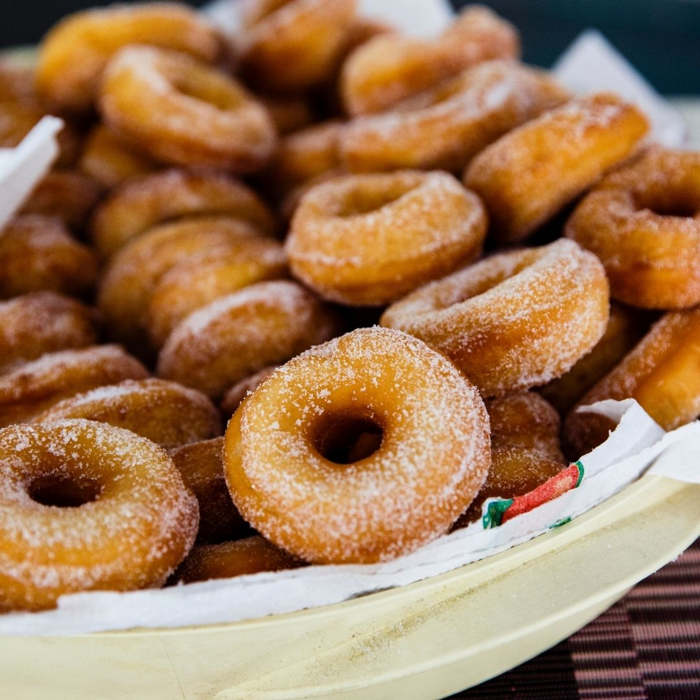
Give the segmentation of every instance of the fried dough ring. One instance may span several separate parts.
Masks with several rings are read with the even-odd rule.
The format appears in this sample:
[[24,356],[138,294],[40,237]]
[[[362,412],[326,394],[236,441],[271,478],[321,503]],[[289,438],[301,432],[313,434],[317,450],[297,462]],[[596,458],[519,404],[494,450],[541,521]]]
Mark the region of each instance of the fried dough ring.
[[268,377],[277,369],[278,365],[273,365],[264,368],[252,375],[241,380],[232,386],[226,393],[221,402],[221,409],[224,415],[230,417],[236,410],[245,397],[252,392]]
[[413,334],[452,360],[480,390],[485,397],[497,397],[542,384],[565,373],[600,340],[605,330],[609,314],[609,291],[603,268],[597,258],[571,241],[563,239],[544,247],[519,250],[497,254],[417,290],[387,309],[381,319],[381,324]]
[[342,177],[317,186],[304,196],[295,213],[286,245],[293,274],[325,298],[351,305],[381,305],[396,299],[429,280],[434,279],[479,256],[487,225],[486,215],[479,199],[461,186],[457,180],[447,173],[433,172],[402,171],[389,174],[359,175]]

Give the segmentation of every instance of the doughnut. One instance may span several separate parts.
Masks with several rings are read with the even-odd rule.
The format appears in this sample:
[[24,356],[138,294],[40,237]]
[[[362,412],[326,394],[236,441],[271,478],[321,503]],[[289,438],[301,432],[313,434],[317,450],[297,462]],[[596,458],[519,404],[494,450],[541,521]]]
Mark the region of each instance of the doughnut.
[[95,327],[96,315],[92,310],[75,300],[50,292],[34,292],[0,303],[0,373],[5,373],[19,365],[34,360],[45,354],[67,349],[75,349],[92,345],[96,342],[96,331]]
[[610,175],[582,200],[566,224],[566,235],[596,254],[602,261],[609,279],[613,298],[633,306],[654,309],[678,309],[691,307],[700,303],[700,152],[652,147],[635,162]]
[[240,56],[241,68],[248,79],[258,87],[275,92],[289,93],[300,92],[319,84],[331,76],[343,51],[356,10],[356,0],[245,0],[243,13],[244,27],[240,37]]
[[195,538],[198,518],[196,498],[186,489],[169,456],[154,444],[126,430],[85,420],[70,420],[44,425],[17,425],[0,430],[0,611],[52,609],[61,595],[88,590],[123,591],[161,586],[190,550]]
[[341,168],[328,170],[314,177],[309,180],[290,189],[288,193],[282,197],[279,206],[279,211],[284,221],[291,222],[292,218],[304,196],[318,185],[325,183],[343,176],[348,175],[347,171]]
[[93,178],[78,171],[66,170],[56,170],[48,172],[34,189],[28,199],[22,207],[21,214],[38,214],[44,216],[59,218],[69,229],[80,230],[85,226],[88,216],[100,197],[101,193],[101,187]]
[[134,358],[124,352],[119,346],[106,345],[65,350],[48,354],[22,365],[0,377],[0,428],[13,423],[27,422],[63,399],[99,386],[112,384],[127,379],[141,379],[148,376],[146,369]]
[[37,99],[35,84],[34,69],[32,65],[9,58],[0,57],[0,102],[19,102],[27,104],[37,104]]
[[296,568],[303,565],[302,562],[273,545],[260,536],[252,536],[243,539],[216,544],[195,546],[176,573],[176,579],[184,583],[221,579],[264,572],[271,572]]
[[[407,553],[447,532],[459,515],[466,509],[484,483],[490,465],[489,418],[477,391],[448,360],[418,340],[397,331],[376,328],[359,329],[297,356],[275,372],[243,402],[230,421],[225,435],[224,468],[231,497],[245,519],[272,543],[301,558],[314,563],[367,563],[387,560]],[[348,464],[346,447],[368,429],[381,432],[381,443],[377,451],[359,461]]]
[[257,97],[269,113],[278,134],[285,135],[310,126],[315,121],[309,100],[302,97],[261,95]]
[[525,392],[492,400],[486,403],[491,425],[491,466],[486,482],[473,502],[455,524],[454,528],[463,527],[481,518],[483,503],[489,498],[510,498],[528,493],[561,471],[566,465],[559,441],[560,420],[557,411],[544,399],[535,393]]
[[58,219],[37,215],[21,215],[10,221],[0,233],[0,299],[36,291],[47,290],[78,295],[86,293],[94,286],[97,275],[97,260],[92,251],[72,238],[64,226]]
[[245,397],[252,392],[268,377],[277,369],[278,365],[273,365],[264,368],[252,375],[241,380],[232,386],[226,393],[221,402],[221,410],[225,416],[231,416],[236,410]]
[[603,267],[596,257],[569,240],[563,239],[543,247],[517,250],[496,254],[447,277],[424,286],[388,308],[381,318],[381,325],[399,329],[416,336],[452,360],[480,390],[485,397],[498,397],[543,384],[564,374],[599,341],[605,330],[609,315],[609,291]]
[[396,173],[345,176],[317,186],[303,197],[294,215],[286,247],[293,274],[325,298],[349,305],[383,305],[396,299],[425,283],[479,257],[487,226],[486,214],[478,198],[468,191],[450,174],[438,172],[401,171]]
[[101,386],[65,399],[55,404],[34,418],[32,422],[51,422],[64,419],[83,419],[107,423],[133,432],[165,448],[172,448],[219,435],[221,431],[221,420],[217,409],[203,394],[175,383],[153,378],[134,380],[126,380],[117,384]]
[[577,458],[604,441],[615,426],[608,418],[592,413],[578,412],[577,408],[603,400],[634,398],[664,430],[671,430],[700,417],[700,308],[666,313],[619,364],[584,395],[568,415],[564,424],[564,441],[571,455]]
[[569,96],[546,72],[497,59],[472,68],[416,97],[401,102],[390,112],[355,119],[344,129],[339,158],[347,169],[357,172],[392,170],[399,168],[442,169],[460,173],[471,158],[505,133],[546,110],[558,106]]
[[200,521],[198,535],[198,542],[221,542],[248,534],[250,528],[241,517],[231,500],[224,477],[222,452],[223,448],[223,437],[217,437],[212,439],[190,443],[172,450],[170,454],[186,485],[195,495],[199,501]]
[[107,188],[112,188],[132,177],[139,175],[144,175],[154,170],[157,164],[138,150],[115,134],[113,130],[100,123],[91,130],[86,139],[78,165],[81,170],[103,186]]
[[102,255],[108,257],[114,254],[130,240],[156,225],[187,217],[223,215],[246,222],[264,234],[273,234],[276,230],[276,219],[258,196],[244,184],[225,174],[211,171],[195,172],[179,169],[170,169],[133,178],[114,189],[96,210],[91,223],[92,240]]
[[101,280],[98,296],[98,306],[107,321],[107,326],[113,336],[136,350],[146,352],[149,346],[147,332],[149,303],[152,294],[163,275],[174,266],[203,251],[230,250],[238,245],[243,238],[257,236],[257,231],[241,221],[224,217],[201,217],[181,220],[156,226],[129,243],[113,257]]
[[208,250],[176,265],[163,275],[153,291],[148,308],[148,328],[154,346],[161,347],[172,330],[189,314],[220,297],[234,292],[256,282],[284,277],[287,273],[286,256],[280,243],[273,240],[254,236],[241,239],[238,245],[228,250]]
[[647,332],[652,320],[648,314],[613,303],[610,309],[610,316],[604,335],[591,351],[583,357],[565,374],[540,388],[539,393],[557,409],[561,415],[566,415],[575,403],[595,384],[619,363]]
[[344,64],[341,79],[341,91],[345,108],[348,114],[355,116],[385,111],[404,99],[428,89],[478,63],[490,59],[515,59],[519,53],[519,41],[517,33],[512,26],[486,8],[474,6],[466,8],[450,27],[436,40],[424,40],[395,34],[381,35],[365,43],[351,54]]
[[635,106],[612,94],[600,93],[574,100],[535,119],[508,133],[482,151],[469,165],[464,175],[464,183],[481,196],[492,218],[492,233],[502,243],[521,241],[595,182],[608,170],[629,156],[649,129],[647,119]]
[[240,84],[224,73],[181,53],[143,46],[129,46],[121,50],[110,60],[101,83],[99,97],[99,110],[106,124],[155,159],[178,165],[215,167],[243,173],[259,170],[271,156],[276,144],[276,131],[267,110]]
[[180,51],[206,61],[215,61],[221,50],[221,41],[216,31],[202,16],[182,4],[161,2],[142,4],[130,7],[119,5],[75,13],[64,18],[44,38],[39,48],[36,76],[38,90],[49,103],[61,109],[84,112],[89,110],[93,103],[103,71],[109,60],[119,49],[129,44],[146,44]]
[[216,300],[189,315],[173,330],[158,356],[157,375],[198,389],[214,399],[220,398],[233,384],[271,364],[282,362],[315,344],[321,343],[334,336],[337,326],[336,317],[312,294],[294,282],[281,280],[257,283]]

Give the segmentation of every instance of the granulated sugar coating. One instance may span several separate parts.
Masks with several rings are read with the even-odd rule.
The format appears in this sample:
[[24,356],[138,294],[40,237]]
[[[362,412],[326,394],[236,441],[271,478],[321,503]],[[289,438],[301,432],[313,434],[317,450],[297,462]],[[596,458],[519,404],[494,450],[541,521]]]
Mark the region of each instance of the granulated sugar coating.
[[[473,499],[486,478],[490,462],[489,419],[477,391],[450,362],[417,339],[397,331],[375,327],[355,331],[301,354],[276,371],[244,402],[229,423],[225,439],[224,462],[229,491],[243,516],[270,541],[303,559],[317,563],[358,563],[388,560],[411,551],[446,532]],[[331,434],[346,436],[358,422],[381,431],[381,442],[376,452],[358,461],[342,465],[323,456]]]
[[603,267],[596,257],[569,240],[560,240],[547,246],[497,254],[416,291],[387,309],[381,320],[381,325],[401,329],[418,337],[447,356],[477,385],[484,396],[499,396],[546,383],[568,371],[578,359],[591,350],[604,333],[609,315],[609,290]]
[[196,535],[198,519],[197,503],[166,453],[151,442],[122,429],[90,421],[72,420],[37,426],[17,425],[0,430],[0,610],[36,610],[54,607],[60,594],[88,590],[127,590],[161,586],[191,548]]

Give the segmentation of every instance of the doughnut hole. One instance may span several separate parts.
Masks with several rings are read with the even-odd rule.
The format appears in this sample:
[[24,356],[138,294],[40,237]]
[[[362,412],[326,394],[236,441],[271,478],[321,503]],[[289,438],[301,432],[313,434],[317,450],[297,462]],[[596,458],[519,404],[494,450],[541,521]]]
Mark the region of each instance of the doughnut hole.
[[61,474],[58,473],[37,478],[32,481],[27,489],[29,497],[35,502],[45,506],[63,508],[75,508],[96,501],[102,492],[102,486],[97,480],[82,476]]
[[397,201],[405,195],[418,187],[418,183],[413,183],[397,180],[396,181],[376,182],[371,185],[367,183],[358,183],[356,187],[347,189],[341,193],[336,202],[331,203],[329,214],[342,218],[348,218],[362,215],[377,211]]
[[639,210],[647,209],[657,216],[661,217],[694,218],[700,214],[700,199],[695,192],[685,189],[678,189],[669,187],[662,190],[651,191],[636,193],[634,198],[635,204]]
[[323,458],[331,462],[342,465],[349,464],[366,459],[378,451],[381,446],[384,435],[383,421],[368,410],[367,412],[355,411],[348,411],[344,412],[332,411],[322,414],[312,428],[311,433],[311,441],[314,447]]

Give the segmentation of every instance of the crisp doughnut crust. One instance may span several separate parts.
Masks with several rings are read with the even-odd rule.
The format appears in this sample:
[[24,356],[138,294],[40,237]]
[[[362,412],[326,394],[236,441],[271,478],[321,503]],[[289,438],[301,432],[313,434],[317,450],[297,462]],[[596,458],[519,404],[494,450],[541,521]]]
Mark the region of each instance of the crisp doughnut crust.
[[268,112],[243,86],[227,75],[183,54],[144,46],[131,46],[123,49],[111,59],[104,73],[99,96],[99,109],[106,123],[118,133],[133,142],[154,158],[178,165],[209,166],[244,173],[259,170],[271,156],[276,144],[276,132]]
[[157,168],[156,164],[131,144],[121,138],[105,125],[101,123],[93,128],[87,136],[79,162],[79,168],[106,188],[112,188],[133,177],[146,174]]
[[273,234],[277,227],[274,216],[258,196],[249,188],[239,181],[223,173],[199,171],[195,172],[174,168],[132,179],[114,189],[95,211],[91,226],[93,241],[102,255],[108,257],[114,254],[133,238],[159,224],[193,216],[226,216],[246,222],[264,234]]
[[675,309],[692,307],[700,303],[700,153],[653,147],[632,164],[610,175],[580,203],[566,225],[566,235],[596,254],[602,261],[610,282],[612,297],[637,307],[660,309]]
[[568,415],[564,424],[564,438],[566,446],[574,458],[586,453],[606,439],[609,431],[616,426],[608,418],[592,413],[578,413],[577,408],[602,400],[634,398],[665,430],[672,430],[700,416],[700,308],[691,310],[666,313],[629,354],[609,373],[584,395]]
[[277,92],[300,92],[319,84],[332,75],[337,61],[343,50],[356,9],[357,0],[254,0],[246,3],[249,7],[245,12],[245,30],[241,35],[241,66],[248,79],[258,86]]
[[609,314],[609,291],[603,268],[597,258],[571,241],[563,239],[547,246],[497,254],[418,290],[388,308],[380,320],[382,325],[397,328],[417,336],[452,360],[487,397],[501,396],[545,383],[565,373],[600,340],[605,330]]
[[592,350],[578,361],[567,373],[539,389],[539,393],[557,409],[564,416],[584,394],[619,363],[647,332],[653,318],[648,314],[612,303],[610,310],[610,316],[604,335]]
[[482,61],[501,58],[514,59],[519,53],[519,40],[514,28],[485,7],[467,7],[439,39],[430,41],[406,37],[398,34],[378,37],[367,42],[350,55],[344,64],[341,79],[341,90],[346,111],[353,116],[384,111],[404,99],[431,87]]
[[221,420],[217,409],[205,395],[175,383],[153,378],[137,380],[126,380],[117,384],[103,386],[72,396],[57,403],[34,418],[32,422],[50,422],[63,419],[83,419],[107,423],[117,427],[129,430],[165,448],[171,448],[216,436],[221,433]]
[[296,568],[303,565],[302,562],[276,547],[260,536],[253,536],[239,540],[211,545],[203,545],[195,547],[176,573],[175,578],[184,583],[226,578],[265,572],[271,572]]
[[480,200],[447,173],[403,171],[389,174],[345,176],[315,187],[304,196],[295,213],[286,245],[292,271],[301,280],[327,299],[351,305],[381,305],[396,299],[429,280],[434,279],[479,256],[488,223]]
[[111,56],[124,46],[131,44],[147,44],[181,51],[206,61],[214,61],[222,49],[219,36],[201,15],[181,4],[173,3],[146,3],[134,7],[118,6],[89,10],[70,15],[56,25],[44,38],[40,47],[36,75],[38,89],[49,102],[62,109],[85,111],[91,107],[104,69]]
[[486,405],[489,414],[491,427],[491,466],[487,479],[475,500],[455,524],[455,529],[465,526],[481,517],[483,503],[489,498],[510,498],[528,493],[558,473],[566,464],[559,442],[560,419],[555,409],[544,399],[535,393],[527,392],[489,401]]
[[4,373],[24,363],[34,360],[47,353],[68,349],[75,349],[95,344],[97,336],[95,326],[96,314],[93,310],[74,300],[51,292],[36,292],[15,298],[0,304],[0,373]]
[[[388,329],[359,329],[298,356],[270,376],[240,407],[229,423],[225,438],[224,461],[227,483],[233,499],[245,519],[274,544],[313,563],[366,563],[390,559],[410,552],[446,532],[482,486],[490,465],[488,416],[476,389],[444,358],[413,337]],[[333,426],[360,419],[382,428],[380,449],[361,461],[341,465],[324,457],[315,445],[326,441]]]
[[319,300],[301,286],[289,281],[269,281],[251,285],[242,290],[218,299],[188,316],[173,331],[159,354],[157,371],[158,375],[198,389],[214,398],[219,398],[233,384],[268,365],[285,361],[300,352],[333,336],[337,327],[336,317]]
[[88,590],[129,590],[161,586],[175,567],[181,562],[194,542],[198,520],[196,499],[188,492],[168,455],[152,443],[127,431],[103,424],[73,419],[48,425],[12,426],[0,431],[0,610],[40,610],[54,607],[59,595]]
[[464,183],[482,197],[492,218],[492,233],[502,242],[518,241],[526,237],[597,180],[608,170],[629,156],[648,130],[648,120],[635,106],[612,94],[601,93],[571,101],[508,133],[483,151],[471,162],[464,175]]
[[217,299],[257,282],[285,277],[287,273],[286,255],[281,245],[274,240],[250,236],[240,241],[237,246],[225,251],[218,250],[206,251],[176,265],[161,278],[151,295],[148,310],[148,328],[154,346],[161,347],[175,326],[191,313]]
[[0,233],[0,299],[42,290],[47,290],[77,295],[85,293],[93,287],[97,276],[97,260],[92,251],[72,238],[59,220],[39,215],[22,215],[11,221]]
[[400,168],[443,169],[458,173],[480,151],[508,131],[565,101],[569,94],[544,72],[506,61],[491,61],[473,68],[423,94],[400,103],[390,112],[353,120],[344,131],[341,143],[341,162],[348,170],[359,172],[391,170]]
[[133,348],[145,353],[149,346],[147,333],[149,300],[161,277],[174,266],[205,250],[230,250],[238,245],[242,238],[257,236],[257,231],[241,221],[222,217],[203,217],[183,220],[155,227],[129,243],[113,257],[101,280],[98,298],[98,305],[106,320],[110,334]]
[[124,352],[119,346],[107,345],[74,350],[67,350],[46,354],[34,361],[27,363],[0,377],[0,426],[27,421],[65,398],[96,387],[115,383],[127,379],[140,379],[148,376],[146,369],[134,358]]
[[266,367],[252,375],[243,379],[232,386],[226,393],[221,402],[221,409],[224,415],[230,417],[236,410],[245,397],[250,393],[254,392],[259,385],[277,369],[278,365]]
[[217,543],[249,534],[250,528],[240,515],[232,501],[225,482],[223,466],[223,436],[212,439],[193,443],[172,450],[170,454],[186,485],[196,496],[199,503],[200,521],[197,542]]

